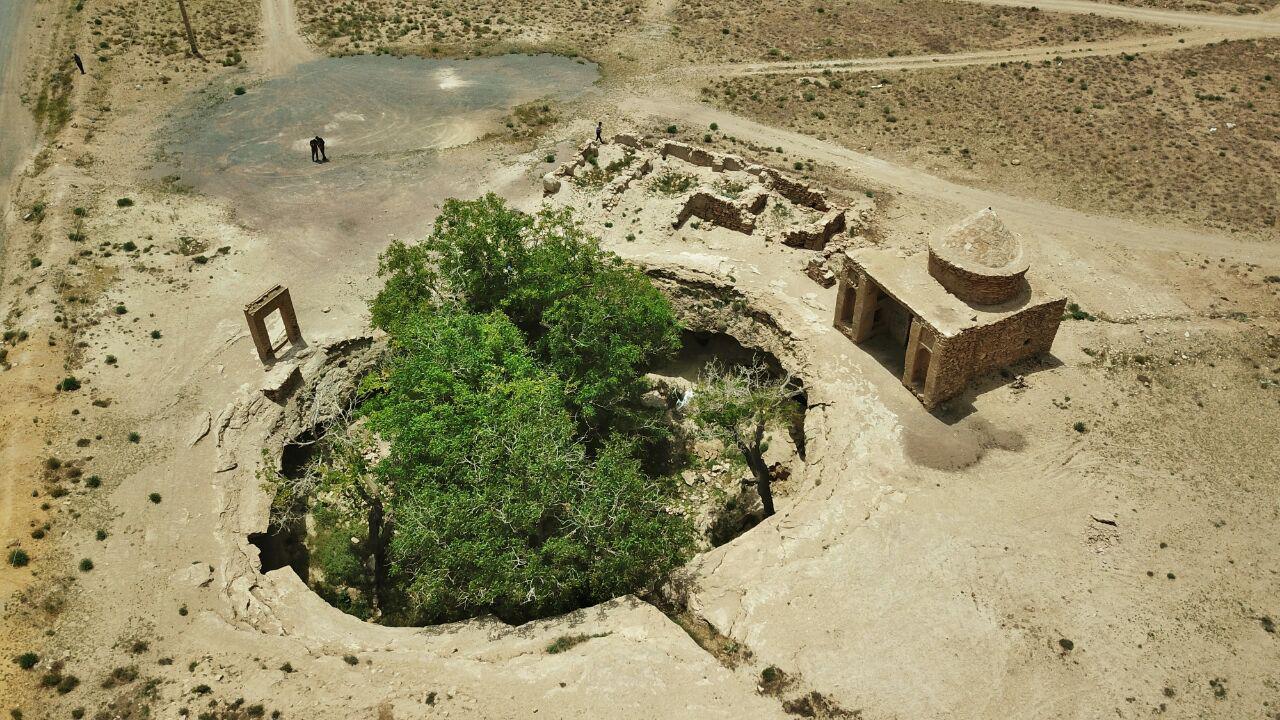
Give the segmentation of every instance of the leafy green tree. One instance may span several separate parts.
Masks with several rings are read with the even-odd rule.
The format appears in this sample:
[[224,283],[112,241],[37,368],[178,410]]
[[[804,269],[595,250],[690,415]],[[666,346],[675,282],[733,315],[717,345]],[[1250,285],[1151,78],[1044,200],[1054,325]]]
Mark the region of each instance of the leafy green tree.
[[584,232],[568,210],[544,210],[534,217],[507,206],[502,199],[491,193],[473,201],[447,199],[430,235],[417,246],[394,242],[380,259],[379,275],[387,277],[386,285],[373,302],[373,324],[386,330],[417,310],[451,300],[474,312],[502,311],[527,332],[535,330],[543,312],[554,300],[577,290],[607,259],[595,239]]
[[[274,492],[273,518],[278,525],[299,519],[302,513],[309,511],[332,518],[334,524],[341,518],[359,524],[363,542],[358,555],[368,557],[371,565],[368,585],[372,592],[372,612],[375,617],[382,612],[386,604],[390,541],[394,531],[394,517],[391,511],[392,486],[373,470],[373,462],[379,453],[377,439],[368,428],[344,415],[328,425],[320,440],[316,457],[300,477],[290,478],[278,473],[270,473],[268,480]],[[334,583],[352,583],[357,575],[350,566],[354,550],[345,544],[334,546],[330,544],[315,559],[333,561],[320,564]],[[344,538],[351,537],[345,529],[337,534]]]
[[607,423],[620,406],[634,400],[644,389],[640,376],[643,368],[675,352],[679,346],[678,323],[669,302],[638,269],[620,265],[598,271],[582,289],[555,301],[543,316],[545,332],[539,344],[540,355],[567,382],[570,401],[588,425]]
[[391,332],[416,314],[452,303],[475,313],[504,312],[537,350],[537,359],[553,369],[565,382],[568,398],[580,422],[602,435],[620,407],[639,397],[641,370],[678,349],[678,323],[669,302],[642,272],[600,248],[598,239],[586,233],[568,210],[544,210],[533,217],[506,206],[499,197],[490,194],[473,201],[447,200],[430,236],[418,246],[393,243],[382,257],[379,272],[387,282],[372,304],[373,324]]
[[793,388],[790,376],[776,377],[760,362],[745,366],[728,366],[718,363],[711,363],[705,372],[702,385],[694,396],[693,415],[695,421],[704,432],[737,448],[752,473],[766,518],[775,512],[772,490],[773,475],[763,456],[767,448],[765,434],[768,429],[788,428],[799,419],[800,407],[795,401],[799,391]]
[[564,405],[565,391],[559,377],[538,363],[515,326],[502,312],[482,315],[444,308],[401,325],[391,360],[378,382],[382,392],[367,406],[370,426],[391,443],[390,453],[375,471],[395,488],[394,509],[397,525],[392,545],[394,573],[420,620],[440,621],[489,612],[513,622],[569,609],[631,591],[661,577],[687,556],[692,536],[689,523],[665,510],[674,495],[671,486],[644,476],[625,441],[607,442],[593,459],[578,436],[576,423]]

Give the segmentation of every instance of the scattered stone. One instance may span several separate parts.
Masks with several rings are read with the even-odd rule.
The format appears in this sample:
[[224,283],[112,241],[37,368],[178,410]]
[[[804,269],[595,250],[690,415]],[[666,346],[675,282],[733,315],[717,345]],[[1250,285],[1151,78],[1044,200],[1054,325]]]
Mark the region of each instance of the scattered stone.
[[296,364],[288,363],[273,368],[266,376],[261,387],[262,395],[275,402],[283,402],[291,392],[301,381],[301,373],[299,368]]
[[194,421],[188,434],[187,447],[192,447],[208,434],[211,428],[211,416],[207,411],[201,413]]

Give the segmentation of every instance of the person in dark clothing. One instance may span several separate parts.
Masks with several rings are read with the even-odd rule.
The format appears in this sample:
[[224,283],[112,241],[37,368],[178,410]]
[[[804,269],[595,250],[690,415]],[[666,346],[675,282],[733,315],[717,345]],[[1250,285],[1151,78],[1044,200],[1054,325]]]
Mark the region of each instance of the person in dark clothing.
[[311,152],[311,158],[313,162],[319,162],[319,158],[318,145],[317,138],[314,138],[309,141]]
[[596,129],[596,141],[602,143],[602,121],[598,121]]
[[325,152],[325,141],[318,134],[313,140],[319,152],[320,158],[319,162],[328,162]]
[[83,63],[81,57],[77,53],[73,53],[73,58],[76,65],[82,75],[84,75],[85,71]]

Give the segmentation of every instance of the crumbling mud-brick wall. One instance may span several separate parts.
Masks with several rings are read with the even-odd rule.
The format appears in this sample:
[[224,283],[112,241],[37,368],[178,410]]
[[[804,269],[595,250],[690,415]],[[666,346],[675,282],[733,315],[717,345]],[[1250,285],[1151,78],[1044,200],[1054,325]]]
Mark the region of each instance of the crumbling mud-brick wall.
[[651,158],[646,157],[610,182],[605,186],[602,204],[605,208],[611,208],[617,205],[623,193],[637,180],[649,174],[652,170],[653,166]]
[[724,228],[751,235],[755,228],[755,217],[747,206],[700,189],[689,196],[673,224],[673,228],[681,228],[690,217],[694,216]]
[[1049,352],[1061,321],[1066,302],[1065,298],[1055,298],[1027,308],[1015,314],[989,324],[969,328],[954,336],[938,338],[932,361],[931,373],[938,373],[927,396],[923,399],[928,407],[960,394],[972,380],[982,375],[1008,366],[1030,357]]
[[560,177],[571,177],[575,175],[576,171],[586,165],[591,157],[598,153],[598,144],[593,140],[587,142],[580,146],[572,159],[564,163],[554,171],[554,175]]
[[802,227],[789,229],[782,234],[781,242],[787,246],[815,250],[823,250],[830,239],[846,229],[846,211],[842,209],[834,209],[829,211],[820,219],[808,225]]
[[772,168],[754,164],[745,168],[746,172],[753,174],[768,182],[770,187],[780,195],[792,203],[810,208],[822,212],[827,212],[830,208],[825,193]]
[[669,141],[663,144],[661,152],[662,158],[674,157],[687,163],[698,166],[710,168],[717,172],[742,170],[746,165],[745,161],[739,157],[710,151],[683,143],[674,141]]

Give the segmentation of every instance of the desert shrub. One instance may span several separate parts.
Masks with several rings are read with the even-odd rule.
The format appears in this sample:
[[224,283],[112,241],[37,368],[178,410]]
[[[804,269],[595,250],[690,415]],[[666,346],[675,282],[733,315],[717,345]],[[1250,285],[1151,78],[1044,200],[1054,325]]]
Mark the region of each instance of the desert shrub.
[[80,680],[76,676],[67,674],[61,677],[59,681],[56,685],[56,689],[59,694],[67,694],[76,688],[80,684]]
[[658,192],[665,194],[677,194],[685,192],[692,188],[696,178],[691,175],[670,170],[668,170],[656,176],[651,183],[651,187]]
[[28,554],[20,548],[15,548],[9,552],[8,557],[9,564],[14,567],[24,567],[28,564],[30,559]]
[[609,633],[598,633],[594,634],[584,634],[562,635],[555,640],[546,647],[547,654],[558,654],[566,651],[591,639],[605,636]]

